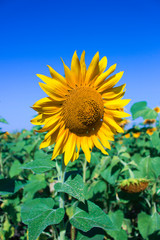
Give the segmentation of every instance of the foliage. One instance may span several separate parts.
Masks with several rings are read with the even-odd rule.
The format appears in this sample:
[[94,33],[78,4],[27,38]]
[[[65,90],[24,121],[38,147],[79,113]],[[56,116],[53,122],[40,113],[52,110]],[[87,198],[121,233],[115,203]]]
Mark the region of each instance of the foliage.
[[[25,130],[15,133],[7,133],[1,132],[0,137],[0,205],[1,209],[0,216],[0,239],[41,240],[53,239],[58,240],[58,236],[64,219],[64,227],[66,230],[65,239],[80,240],[88,240],[86,239],[99,240],[107,239],[114,240],[135,240],[137,239],[144,240],[160,239],[160,150],[159,146],[160,140],[159,120],[154,124],[156,128],[152,135],[147,134],[147,129],[151,127],[140,124],[127,130],[122,134],[115,135],[115,139],[109,152],[109,156],[105,156],[94,147],[90,164],[86,164],[83,153],[81,151],[79,159],[67,165],[64,182],[59,182],[59,175],[61,163],[61,156],[58,156],[55,161],[50,161],[54,145],[39,151],[39,145],[44,137],[43,133],[37,133],[33,131],[41,127],[35,127],[30,131]],[[119,186],[131,185],[138,186],[141,180],[148,182],[148,187],[143,191],[135,193],[124,192]],[[134,118],[141,116],[146,119],[147,107],[145,102],[141,103],[134,105],[131,110]],[[59,198],[61,193],[64,193],[65,201],[65,207],[59,208]],[[149,115],[152,112],[149,108]],[[135,135],[138,131],[139,135]]]

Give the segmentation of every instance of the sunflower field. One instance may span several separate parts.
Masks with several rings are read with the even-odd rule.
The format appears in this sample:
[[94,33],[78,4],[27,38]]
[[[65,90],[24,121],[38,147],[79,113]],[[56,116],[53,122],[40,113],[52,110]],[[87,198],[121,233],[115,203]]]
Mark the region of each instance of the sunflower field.
[[[33,127],[31,131],[25,130],[16,133],[0,132],[0,239],[5,240],[11,239],[30,240],[57,240],[61,239],[72,240],[85,240],[89,239],[96,240],[110,239],[119,240],[139,240],[143,239],[156,240],[160,239],[160,130],[158,113],[160,109],[158,107],[153,110],[148,107],[146,102],[138,102],[131,107],[132,119],[133,120],[139,117],[143,118],[143,122],[134,125],[130,128],[127,127],[128,121],[124,118],[120,124],[124,129],[124,133],[116,134],[111,144],[111,148],[108,152],[108,156],[104,155],[101,151],[96,148],[92,150],[90,164],[85,159],[84,153],[80,150],[79,156],[78,160],[68,163],[66,167],[65,174],[63,182],[59,181],[61,169],[61,155],[58,155],[55,160],[51,161],[54,145],[40,150],[39,146],[44,138],[44,133],[38,133],[34,130],[39,130],[40,126]],[[1,125],[7,123],[4,118],[0,118]],[[62,195],[64,199],[64,203],[60,205]],[[63,232],[63,237],[59,235]]]

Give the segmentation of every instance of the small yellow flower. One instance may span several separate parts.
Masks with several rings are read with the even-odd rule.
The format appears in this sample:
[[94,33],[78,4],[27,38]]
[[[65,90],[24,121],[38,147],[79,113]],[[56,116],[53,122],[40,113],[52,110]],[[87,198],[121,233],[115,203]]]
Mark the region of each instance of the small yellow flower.
[[154,119],[147,119],[142,123],[145,124],[152,124],[156,122],[156,120]]
[[44,125],[44,127],[37,132],[48,132],[40,146],[41,149],[49,146],[56,142],[52,157],[54,159],[60,154],[64,153],[64,162],[66,166],[69,161],[75,161],[79,156],[80,147],[82,149],[88,162],[90,162],[92,148],[95,146],[102,151],[103,154],[108,154],[104,148],[111,149],[108,140],[114,140],[114,134],[117,132],[123,133],[123,129],[119,126],[119,122],[122,118],[130,116],[129,114],[116,109],[121,109],[131,101],[122,99],[125,92],[125,84],[118,87],[114,87],[117,82],[121,79],[123,72],[120,72],[111,76],[109,75],[114,72],[116,68],[116,63],[105,71],[107,64],[107,58],[103,57],[99,62],[99,52],[96,53],[87,70],[85,62],[85,53],[83,50],[80,61],[75,51],[71,63],[71,69],[69,69],[63,61],[65,77],[62,76],[49,66],[51,77],[38,74],[37,76],[47,84],[39,83],[40,86],[48,96],[38,101],[33,105],[33,109],[37,111],[38,115],[31,122],[36,125]]
[[137,133],[132,133],[134,138],[139,138],[139,137],[141,134],[141,132],[135,132]]
[[127,138],[130,138],[130,133],[128,133],[124,135],[126,139]]
[[129,193],[138,193],[143,191],[147,188],[149,181],[149,180],[141,178],[140,179],[128,178],[130,179],[126,179],[121,182],[120,186],[121,190],[126,192]]
[[158,106],[153,109],[158,113],[160,112],[160,106],[159,108]]
[[154,128],[148,128],[146,132],[147,134],[151,135],[157,130],[154,126]]

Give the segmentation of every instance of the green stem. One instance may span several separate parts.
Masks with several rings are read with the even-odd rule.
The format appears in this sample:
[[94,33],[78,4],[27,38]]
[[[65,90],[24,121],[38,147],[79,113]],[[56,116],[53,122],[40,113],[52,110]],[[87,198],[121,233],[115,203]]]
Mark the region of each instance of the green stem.
[[[61,164],[61,173],[60,182],[63,183],[64,183],[65,175],[65,167],[64,160],[64,156],[62,153]],[[58,239],[61,240],[65,240],[65,232],[66,232],[64,224],[64,220],[62,220],[60,224],[60,234]],[[59,207],[60,208],[64,208],[64,192],[60,192]]]
[[86,157],[83,163],[83,181],[85,184],[86,180],[86,174],[87,166],[87,162]]
[[1,175],[4,176],[3,164],[2,153],[0,148],[0,165]]

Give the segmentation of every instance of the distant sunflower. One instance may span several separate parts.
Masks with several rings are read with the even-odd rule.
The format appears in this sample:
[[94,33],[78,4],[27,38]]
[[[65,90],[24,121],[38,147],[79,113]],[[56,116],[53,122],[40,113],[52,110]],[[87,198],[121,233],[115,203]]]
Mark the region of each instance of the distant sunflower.
[[160,113],[160,106],[159,108],[158,106],[153,109],[158,113]]
[[148,128],[146,132],[147,134],[151,135],[158,129],[155,127],[151,128]]
[[92,148],[95,146],[102,151],[103,155],[107,153],[104,147],[110,149],[110,145],[108,140],[114,140],[113,136],[117,132],[123,132],[123,129],[118,124],[121,119],[122,118],[130,116],[129,114],[117,109],[122,109],[131,100],[121,100],[125,92],[125,84],[118,87],[113,88],[116,83],[121,79],[123,72],[121,72],[109,77],[110,74],[113,73],[116,68],[116,63],[106,71],[105,71],[107,64],[107,58],[103,57],[99,62],[99,53],[97,52],[93,58],[87,70],[86,68],[85,59],[85,54],[84,50],[79,61],[76,51],[72,57],[71,70],[63,62],[65,75],[65,78],[59,74],[49,66],[51,77],[38,74],[37,76],[47,84],[39,83],[40,86],[48,96],[39,100],[33,105],[33,109],[37,111],[38,115],[31,122],[36,125],[45,125],[39,132],[48,132],[40,146],[40,148],[44,148],[56,142],[53,152],[52,159],[56,158],[60,154],[64,153],[64,162],[66,166],[70,160],[74,162],[79,156],[80,147],[82,149],[88,162],[90,162]]

